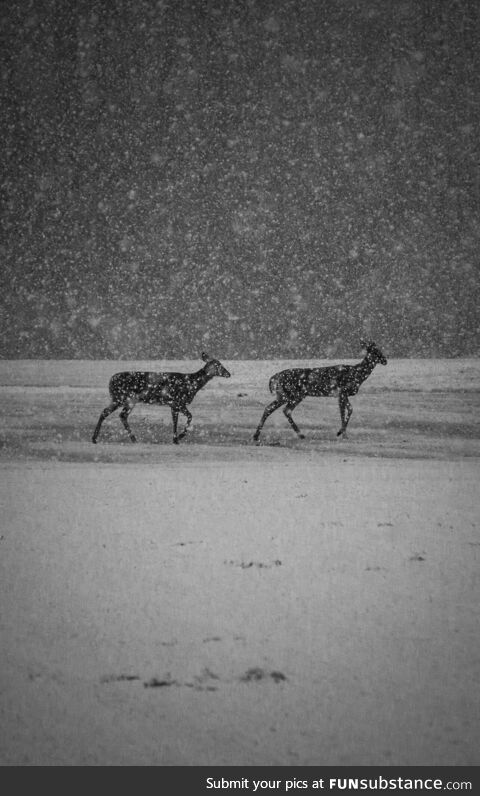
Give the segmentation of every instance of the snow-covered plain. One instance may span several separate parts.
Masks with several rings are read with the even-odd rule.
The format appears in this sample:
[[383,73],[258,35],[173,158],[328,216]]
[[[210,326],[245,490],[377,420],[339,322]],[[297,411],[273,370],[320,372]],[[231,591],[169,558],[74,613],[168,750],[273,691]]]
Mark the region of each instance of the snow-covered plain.
[[169,408],[137,406],[130,418],[139,443],[130,443],[116,413],[105,420],[97,446],[89,441],[98,416],[108,401],[107,382],[115,371],[132,369],[197,370],[199,362],[0,361],[1,429],[1,632],[2,640],[0,765],[478,765],[480,727],[479,558],[480,360],[458,360],[395,360],[377,368],[354,398],[348,440],[338,441],[339,415],[336,399],[308,399],[294,411],[306,440],[297,440],[280,410],[268,419],[257,447],[251,437],[269,396],[267,378],[287,362],[225,362],[233,378],[210,381],[191,404],[195,429],[177,446],[172,445]]

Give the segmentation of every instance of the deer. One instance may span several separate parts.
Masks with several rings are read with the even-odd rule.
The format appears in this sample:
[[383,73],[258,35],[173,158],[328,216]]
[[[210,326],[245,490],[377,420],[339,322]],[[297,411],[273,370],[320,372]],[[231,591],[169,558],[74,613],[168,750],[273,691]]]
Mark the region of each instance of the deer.
[[[218,360],[211,357],[203,351],[201,357],[205,364],[201,369],[193,373],[165,372],[120,372],[113,375],[109,383],[110,403],[101,413],[92,437],[92,443],[96,443],[103,421],[121,405],[120,419],[132,442],[137,441],[128,423],[128,417],[137,402],[160,405],[169,405],[171,409],[173,428],[173,443],[177,444],[192,427],[192,415],[186,406],[192,402],[197,392],[202,389],[214,376],[228,378],[232,375]],[[186,426],[181,433],[177,433],[178,418],[180,412],[187,418]]]
[[287,369],[273,375],[269,381],[269,391],[277,396],[266,407],[252,439],[258,442],[261,430],[267,418],[280,407],[285,406],[283,412],[288,422],[300,439],[306,438],[300,431],[292,416],[292,412],[306,396],[323,397],[338,395],[341,423],[341,427],[336,436],[346,438],[346,431],[353,409],[348,399],[357,393],[361,385],[368,377],[378,363],[387,365],[387,359],[374,342],[361,340],[362,347],[366,349],[366,354],[362,361],[354,365],[343,364],[309,369],[305,368]]

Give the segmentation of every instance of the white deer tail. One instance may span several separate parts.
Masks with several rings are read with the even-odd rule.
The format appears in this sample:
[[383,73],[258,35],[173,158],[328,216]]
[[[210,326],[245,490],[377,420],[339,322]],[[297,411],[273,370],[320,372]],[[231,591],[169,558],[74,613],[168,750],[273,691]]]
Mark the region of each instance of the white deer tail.
[[279,376],[275,375],[270,378],[269,383],[269,387],[270,391],[272,394],[277,391],[278,383],[278,377]]

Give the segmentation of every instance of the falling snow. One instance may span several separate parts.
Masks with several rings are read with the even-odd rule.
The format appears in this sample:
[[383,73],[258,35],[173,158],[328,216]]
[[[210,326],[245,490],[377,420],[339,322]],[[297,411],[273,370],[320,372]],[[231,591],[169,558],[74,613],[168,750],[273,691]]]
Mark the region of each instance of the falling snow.
[[468,356],[480,354],[478,314],[479,188],[480,5],[473,2],[355,1],[246,0],[99,2],[32,2],[10,2],[2,11],[2,200],[1,264],[4,280],[0,319],[3,358],[195,358],[206,344],[218,358],[299,358],[358,355],[360,335],[371,335],[391,357]]

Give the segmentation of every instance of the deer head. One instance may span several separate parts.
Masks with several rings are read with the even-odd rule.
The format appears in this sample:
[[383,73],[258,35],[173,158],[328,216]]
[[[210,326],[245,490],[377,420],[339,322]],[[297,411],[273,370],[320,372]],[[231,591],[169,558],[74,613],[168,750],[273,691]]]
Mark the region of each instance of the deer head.
[[365,348],[368,356],[383,365],[387,365],[387,360],[383,353],[373,341],[368,341],[361,339],[360,342],[363,348]]
[[202,360],[206,362],[206,366],[205,369],[209,376],[217,376],[222,377],[229,378],[231,375],[227,369],[222,365],[220,361],[210,357],[206,352],[203,352],[201,356]]

